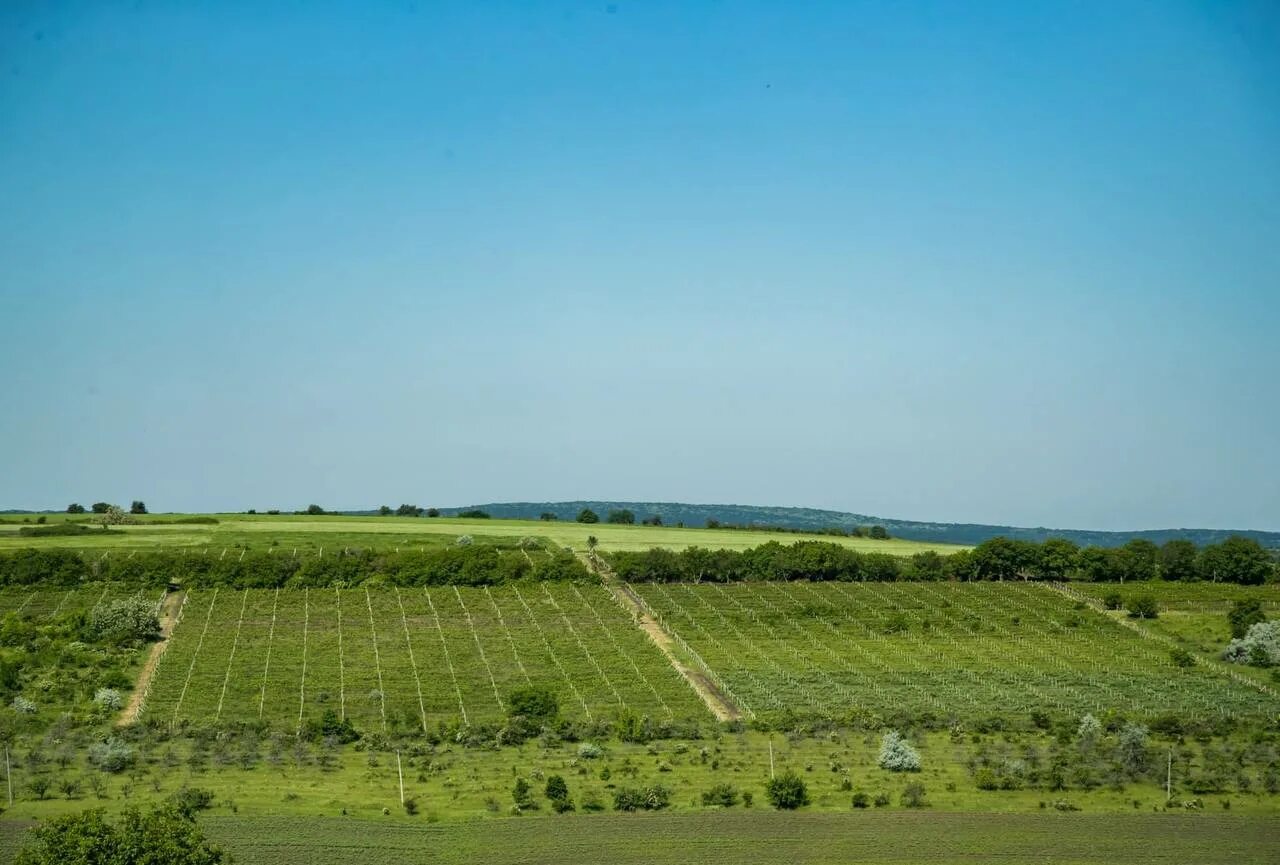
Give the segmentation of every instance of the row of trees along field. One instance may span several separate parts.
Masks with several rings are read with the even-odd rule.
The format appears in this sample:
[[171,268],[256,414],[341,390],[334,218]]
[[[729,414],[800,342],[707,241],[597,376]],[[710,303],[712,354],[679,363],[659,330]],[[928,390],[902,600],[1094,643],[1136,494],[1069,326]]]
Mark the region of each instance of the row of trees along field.
[[1276,556],[1251,539],[1236,537],[1201,548],[1186,540],[1171,540],[1160,547],[1146,540],[1134,540],[1118,548],[1080,547],[1068,540],[1052,539],[1039,543],[996,537],[973,548],[945,555],[930,551],[904,557],[881,553],[862,553],[832,542],[805,541],[787,545],[771,542],[743,551],[690,548],[680,552],[656,548],[643,552],[611,552],[603,554],[619,577],[632,582],[787,580],[895,581],[900,580],[1070,580],[1120,582],[1159,579],[1182,581],[1200,580],[1255,585],[1279,578]]
[[540,550],[528,556],[523,550],[500,551],[492,546],[462,545],[422,551],[355,551],[321,555],[293,556],[286,552],[248,552],[219,555],[206,551],[152,551],[103,556],[62,549],[42,550],[27,549],[0,555],[0,585],[47,585],[70,586],[93,580],[160,586],[175,580],[189,586],[223,586],[239,588],[326,587],[337,585],[497,585],[516,580],[566,580],[590,577],[582,563],[568,553]]

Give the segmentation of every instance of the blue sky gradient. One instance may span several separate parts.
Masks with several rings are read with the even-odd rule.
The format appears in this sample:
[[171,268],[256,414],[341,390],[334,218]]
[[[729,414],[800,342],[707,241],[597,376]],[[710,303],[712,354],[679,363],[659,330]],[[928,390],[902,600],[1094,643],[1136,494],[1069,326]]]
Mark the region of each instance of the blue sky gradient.
[[155,509],[192,510],[593,498],[808,505],[904,518],[1116,529],[1186,526],[1280,529],[1280,8],[1271,3],[434,3],[234,4],[3,4],[0,19],[0,508],[143,498]]

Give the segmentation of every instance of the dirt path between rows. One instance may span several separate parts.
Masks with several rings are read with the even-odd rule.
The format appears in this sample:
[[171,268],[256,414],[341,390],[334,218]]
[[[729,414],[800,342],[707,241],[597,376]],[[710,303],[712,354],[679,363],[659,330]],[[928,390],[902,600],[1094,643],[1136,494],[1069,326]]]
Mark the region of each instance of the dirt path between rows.
[[169,640],[185,598],[185,591],[169,592],[162,602],[159,614],[160,626],[160,639],[152,646],[127,704],[121,714],[118,724],[125,725],[135,723],[149,689],[157,664],[169,644]]
[[632,612],[637,624],[664,655],[673,668],[688,682],[711,712],[721,721],[730,721],[740,719],[743,713],[706,674],[683,663],[676,654],[672,637],[646,611],[642,600],[627,586],[620,582],[605,563],[595,556],[585,555],[581,558],[590,570],[600,576],[604,584],[624,608]]

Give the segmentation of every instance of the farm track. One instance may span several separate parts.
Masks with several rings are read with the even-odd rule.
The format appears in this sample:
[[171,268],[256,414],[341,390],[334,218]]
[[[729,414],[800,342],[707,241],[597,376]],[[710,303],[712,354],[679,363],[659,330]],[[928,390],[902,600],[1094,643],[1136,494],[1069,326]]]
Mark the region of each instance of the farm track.
[[172,632],[186,595],[185,590],[167,594],[161,605],[160,614],[160,640],[153,644],[133,689],[128,702],[122,712],[118,724],[125,725],[136,723],[160,659],[169,645]]
[[706,675],[685,665],[676,654],[672,638],[658,623],[646,613],[643,602],[629,587],[622,585],[604,562],[597,557],[584,556],[583,560],[587,567],[599,576],[618,602],[634,616],[634,620],[665,657],[678,674],[689,684],[719,721],[739,720],[744,714]]

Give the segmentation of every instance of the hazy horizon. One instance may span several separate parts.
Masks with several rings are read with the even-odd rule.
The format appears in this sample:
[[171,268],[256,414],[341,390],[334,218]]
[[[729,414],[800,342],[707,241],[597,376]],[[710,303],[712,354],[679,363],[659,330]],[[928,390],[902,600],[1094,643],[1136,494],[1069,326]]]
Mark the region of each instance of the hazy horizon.
[[174,511],[574,500],[754,503],[827,509],[909,520],[1107,530],[1179,528],[1280,530],[1280,7],[1270,3],[887,5],[859,4],[365,4],[335,3],[303,9],[273,3],[179,8],[12,4],[0,9],[0,223],[1,506],[52,509],[104,500]]

